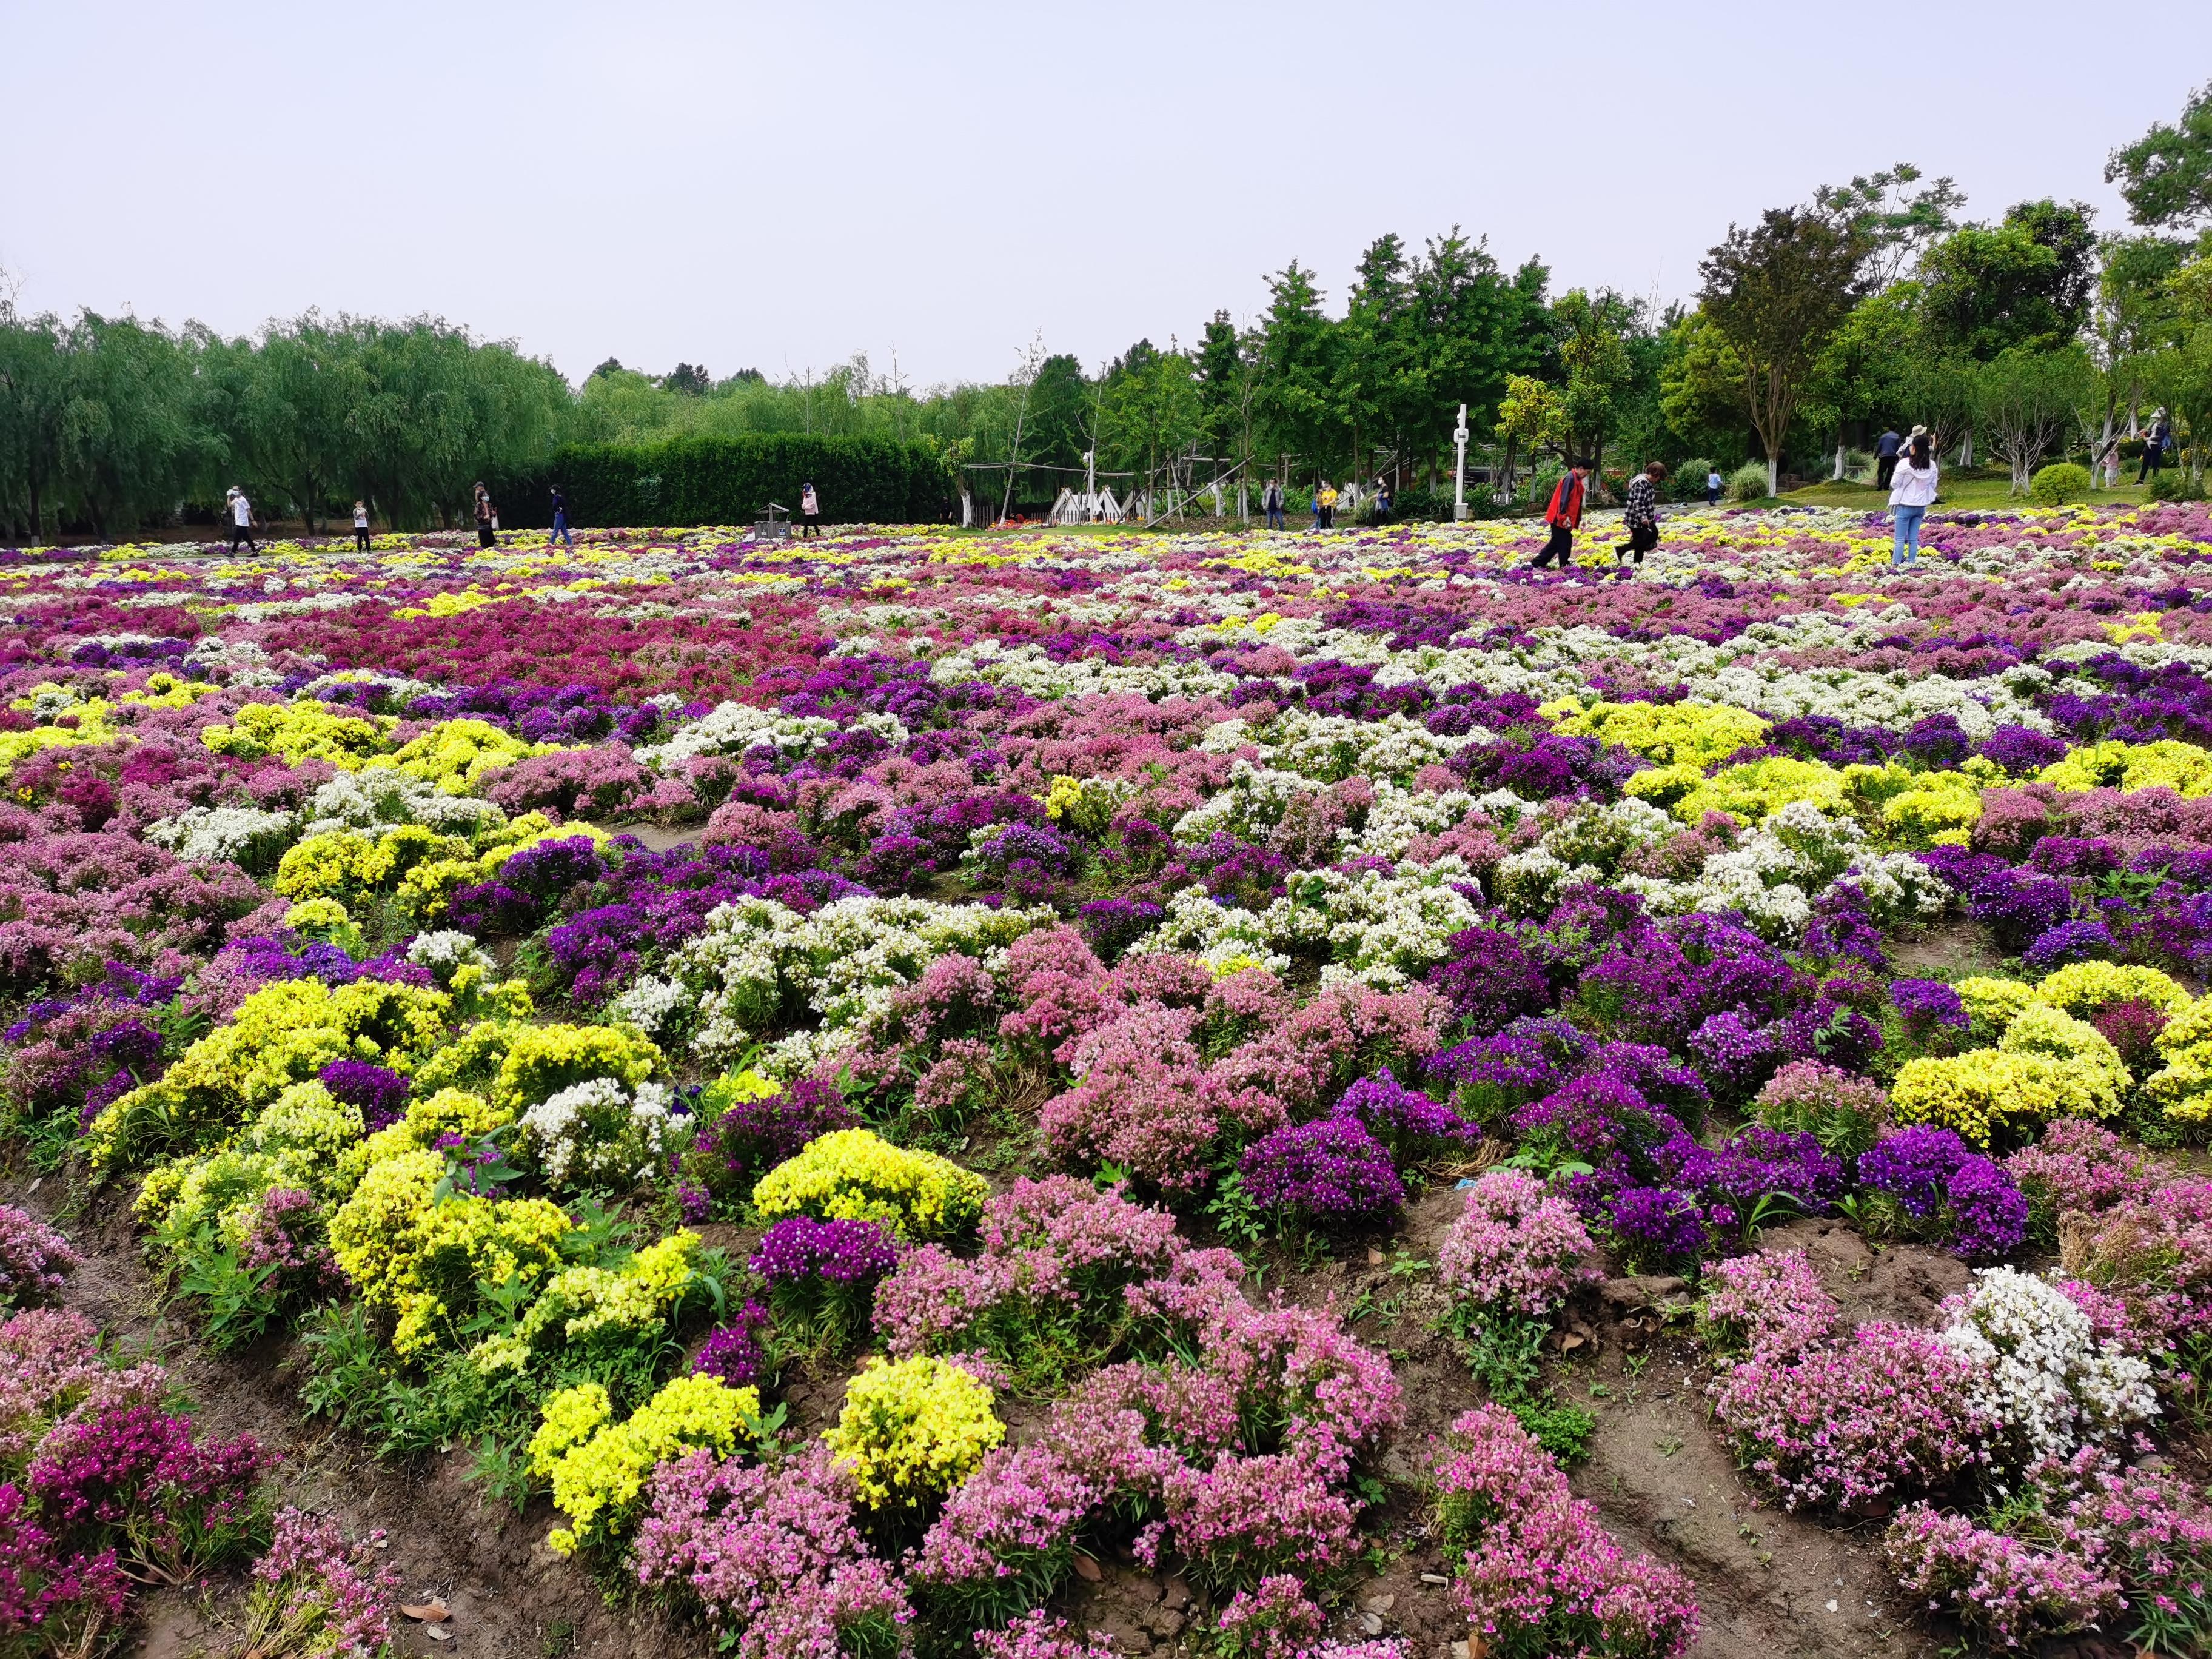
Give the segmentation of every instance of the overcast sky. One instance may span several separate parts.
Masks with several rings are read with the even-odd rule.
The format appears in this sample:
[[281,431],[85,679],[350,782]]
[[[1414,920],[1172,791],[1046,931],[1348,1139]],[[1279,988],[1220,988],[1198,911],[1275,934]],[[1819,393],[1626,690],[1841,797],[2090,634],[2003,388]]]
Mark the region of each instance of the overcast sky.
[[1563,288],[1604,284],[1667,300],[1692,289],[1698,258],[1729,223],[1902,158],[1958,179],[1975,216],[2040,194],[2093,202],[2106,230],[2125,217],[2100,173],[2107,151],[2166,118],[2212,66],[2185,5],[2148,11],[2030,1],[1899,6],[1410,3],[940,4],[667,0],[356,5],[201,0],[0,0],[0,258],[28,309],[118,309],[240,333],[310,307],[391,315],[434,313],[550,358],[574,380],[611,355],[634,367],[818,372],[860,349],[915,383],[1003,377],[1034,331],[1094,368],[1139,337],[1191,338],[1216,307],[1246,319],[1264,305],[1264,275],[1294,257],[1318,269],[1333,309],[1361,248],[1384,230],[1419,240],[1457,222],[1509,266],[1537,253]]

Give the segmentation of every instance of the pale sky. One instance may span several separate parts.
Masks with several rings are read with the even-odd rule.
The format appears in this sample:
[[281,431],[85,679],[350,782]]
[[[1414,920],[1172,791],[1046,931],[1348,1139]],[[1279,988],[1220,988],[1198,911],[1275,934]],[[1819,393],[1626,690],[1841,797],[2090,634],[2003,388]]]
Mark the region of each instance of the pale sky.
[[1334,310],[1361,248],[1386,229],[1414,242],[1458,222],[1508,266],[1540,254],[1560,289],[1605,284],[1668,300],[1695,288],[1697,259],[1729,223],[1901,159],[1958,179],[1974,216],[2042,194],[2097,204],[2100,230],[2121,228],[2125,212],[2100,177],[2106,152],[2178,113],[2191,84],[2212,74],[2186,4],[2150,11],[2018,0],[1946,6],[1386,3],[888,4],[868,0],[774,6],[686,0],[359,5],[218,0],[0,0],[0,258],[27,310],[120,309],[238,334],[311,307],[395,316],[431,312],[550,358],[574,380],[607,356],[658,373],[681,359],[782,376],[865,351],[915,383],[1003,377],[1034,332],[1093,368],[1139,337],[1191,338],[1216,307],[1247,319],[1265,304],[1264,275],[1294,257],[1317,269]]

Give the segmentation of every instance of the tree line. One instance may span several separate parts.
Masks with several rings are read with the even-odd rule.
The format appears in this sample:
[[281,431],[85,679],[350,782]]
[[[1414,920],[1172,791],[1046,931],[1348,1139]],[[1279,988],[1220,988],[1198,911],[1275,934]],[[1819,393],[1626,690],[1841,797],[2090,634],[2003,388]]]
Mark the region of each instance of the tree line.
[[2033,199],[1976,222],[1954,182],[1899,163],[1734,227],[1706,255],[1694,301],[1662,308],[1605,288],[1553,292],[1550,270],[1533,258],[1510,270],[1457,228],[1414,246],[1389,234],[1368,246],[1338,305],[1297,260],[1267,278],[1264,307],[1242,327],[1218,309],[1184,338],[1141,339],[1096,371],[1035,341],[1002,380],[916,388],[860,355],[830,371],[775,381],[750,368],[719,379],[700,364],[650,375],[610,359],[574,387],[549,363],[432,318],[398,322],[310,313],[242,339],[127,316],[25,314],[0,297],[0,532],[16,541],[70,531],[111,538],[157,524],[213,519],[225,485],[241,484],[266,514],[319,523],[364,498],[380,523],[417,528],[457,519],[477,477],[530,473],[565,444],[623,445],[749,434],[883,438],[928,445],[957,481],[995,510],[1035,509],[1095,474],[1121,494],[1193,491],[1214,480],[1388,478],[1411,506],[1448,500],[1456,416],[1466,404],[1485,498],[1578,457],[1598,465],[1765,463],[1771,488],[1784,472],[1841,474],[1882,428],[1924,424],[1948,457],[2004,464],[2019,487],[2049,457],[2106,462],[2161,408],[2183,445],[2185,488],[2202,489],[2212,415],[2212,86],[2107,160],[2132,223],[2101,235],[2086,204]]

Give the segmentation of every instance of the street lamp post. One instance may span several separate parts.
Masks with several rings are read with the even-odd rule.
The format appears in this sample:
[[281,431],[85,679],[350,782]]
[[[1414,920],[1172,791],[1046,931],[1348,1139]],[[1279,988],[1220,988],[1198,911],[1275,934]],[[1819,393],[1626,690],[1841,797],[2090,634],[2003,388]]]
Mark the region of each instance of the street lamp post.
[[1469,434],[1467,422],[1467,406],[1462,403],[1459,407],[1457,423],[1453,434],[1455,448],[1455,521],[1464,521],[1468,516],[1464,496],[1464,479],[1466,448]]

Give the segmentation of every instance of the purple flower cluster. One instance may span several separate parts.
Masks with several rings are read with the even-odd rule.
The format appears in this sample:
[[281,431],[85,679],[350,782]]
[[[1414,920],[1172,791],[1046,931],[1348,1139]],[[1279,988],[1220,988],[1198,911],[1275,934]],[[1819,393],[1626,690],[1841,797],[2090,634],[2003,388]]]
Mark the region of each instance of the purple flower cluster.
[[333,1098],[360,1109],[366,1129],[371,1133],[389,1125],[404,1115],[410,1083],[406,1076],[392,1069],[366,1061],[346,1060],[330,1062],[318,1075]]
[[1354,1121],[1401,1158],[1422,1155],[1443,1146],[1459,1145],[1480,1139],[1481,1128],[1427,1095],[1404,1087],[1386,1066],[1376,1077],[1358,1079],[1349,1087],[1332,1109],[1332,1116]]
[[754,1383],[763,1369],[764,1354],[761,1334],[769,1322],[769,1311],[757,1302],[749,1299],[740,1305],[731,1321],[710,1333],[693,1361],[692,1373],[716,1376],[734,1387]]
[[1951,1243],[1960,1255],[1976,1260],[2002,1259],[2019,1250],[2027,1240],[2030,1204],[2010,1173],[1994,1160],[1972,1151],[1954,1132],[1920,1124],[1899,1130],[1884,1137],[1858,1158],[1857,1178],[1863,1189],[1884,1195],[1901,1215],[1909,1231]]
[[79,1264],[80,1258],[61,1233],[18,1207],[0,1204],[0,1306],[37,1303],[51,1299],[61,1291],[66,1273]]
[[749,1264],[771,1287],[820,1279],[839,1285],[864,1285],[873,1282],[897,1265],[897,1247],[884,1230],[869,1222],[847,1219],[823,1221],[799,1215],[778,1221],[765,1232]]
[[684,1173],[719,1200],[726,1200],[746,1194],[761,1174],[796,1153],[820,1134],[854,1126],[858,1121],[834,1083],[805,1077],[786,1085],[779,1092],[763,1097],[739,1098],[714,1113],[716,1086],[710,1085],[700,1099],[696,1111],[704,1121],[683,1163]]
[[1368,1225],[1389,1218],[1403,1205],[1406,1192],[1387,1149],[1353,1117],[1331,1117],[1275,1129],[1247,1149],[1238,1164],[1247,1194],[1261,1207],[1281,1210],[1322,1227]]

